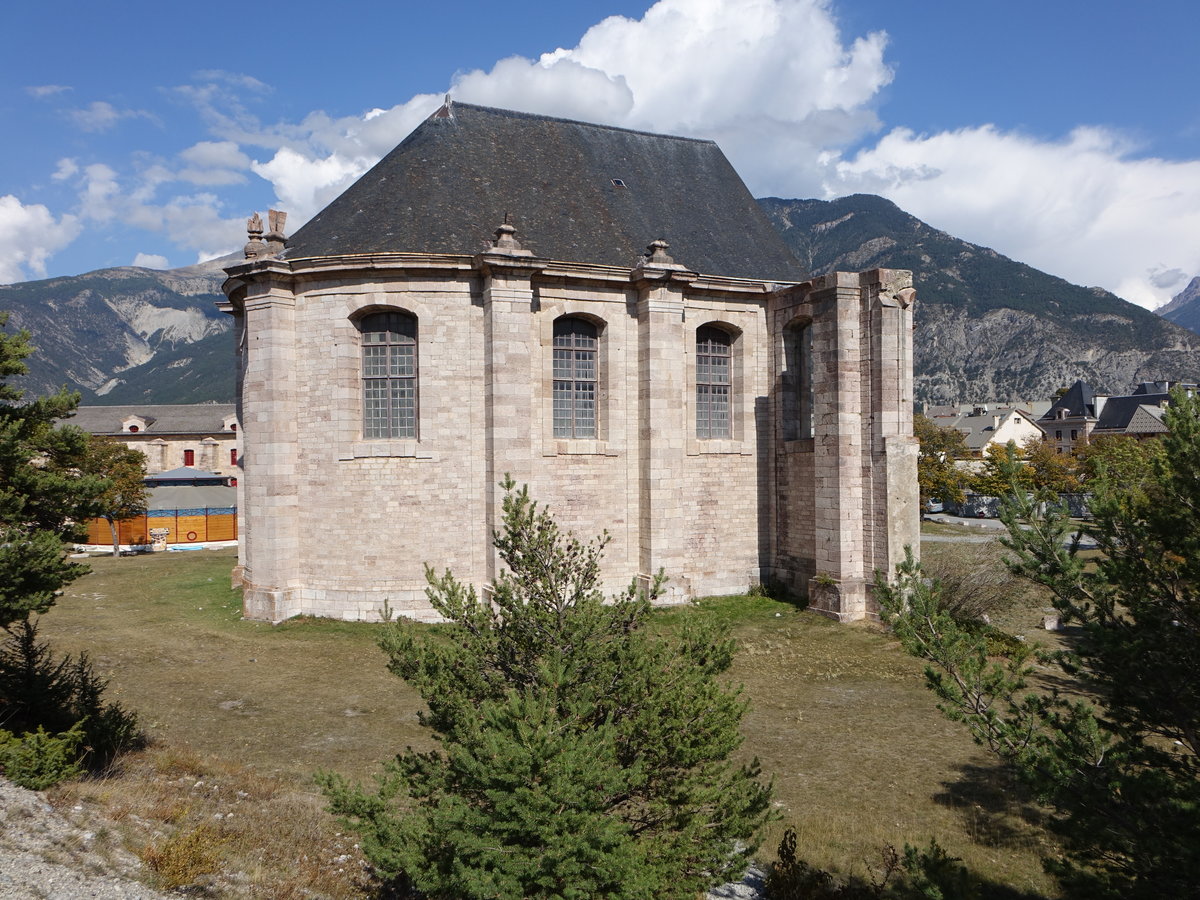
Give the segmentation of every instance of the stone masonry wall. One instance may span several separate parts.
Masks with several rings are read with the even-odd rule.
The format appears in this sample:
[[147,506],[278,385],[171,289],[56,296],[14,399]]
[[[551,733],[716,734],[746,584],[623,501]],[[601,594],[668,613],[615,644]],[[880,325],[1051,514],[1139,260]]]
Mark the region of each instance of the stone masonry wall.
[[[286,263],[260,263],[231,290],[231,309],[247,322],[240,376],[244,480],[242,517],[246,615],[276,621],[299,613],[377,621],[386,611],[419,619],[434,617],[424,594],[424,565],[447,569],[484,591],[499,565],[489,542],[502,498],[497,483],[507,472],[583,539],[610,532],[602,577],[610,593],[661,568],[670,576],[667,599],[743,591],[761,578],[776,578],[817,596],[815,606],[842,619],[865,616],[870,567],[893,556],[899,531],[888,517],[905,506],[911,419],[898,410],[911,395],[911,346],[898,337],[912,320],[905,308],[877,313],[879,274],[845,275],[777,291],[731,280],[708,283],[676,265],[628,272],[598,266],[552,272],[521,255],[411,258],[374,267],[324,265],[296,272]],[[419,432],[416,440],[362,440],[359,317],[383,309],[402,309],[418,318]],[[552,428],[553,322],[562,315],[583,316],[599,327],[597,438],[556,440]],[[695,346],[698,327],[722,327],[732,338],[731,434],[727,440],[695,439]],[[784,442],[780,430],[780,329],[800,315],[813,327],[813,437]],[[881,353],[893,368],[878,369]]]

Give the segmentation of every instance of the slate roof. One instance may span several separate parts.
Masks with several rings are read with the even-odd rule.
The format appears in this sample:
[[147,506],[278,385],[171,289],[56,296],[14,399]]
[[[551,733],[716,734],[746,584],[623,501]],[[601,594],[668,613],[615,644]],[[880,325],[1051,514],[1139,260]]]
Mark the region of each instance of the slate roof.
[[1052,420],[1057,418],[1057,411],[1061,409],[1065,410],[1065,416],[1069,418],[1078,417],[1095,417],[1095,394],[1091,387],[1080,379],[1074,383],[1064,396],[1054,403],[1046,413],[1038,421]]
[[208,434],[224,432],[224,419],[235,413],[235,404],[212,404],[144,405],[110,406],[79,406],[73,416],[63,421],[94,434],[113,435],[122,433],[122,421],[131,416],[138,416],[149,424],[139,434]]
[[208,485],[184,486],[176,485],[152,487],[148,490],[148,511],[157,511],[204,508],[217,509],[237,508],[237,488],[220,485]]
[[983,450],[993,439],[996,429],[995,425],[997,417],[1002,425],[1014,414],[1020,416],[1040,430],[1043,430],[1028,412],[1020,408],[1007,406],[998,406],[978,415],[966,415],[957,417],[954,421],[947,424],[963,433],[966,446],[972,450]]
[[714,141],[656,134],[453,102],[426,120],[396,148],[289,239],[285,259],[380,252],[423,252],[473,255],[486,248],[507,212],[523,247],[541,258],[632,267],[652,240],[665,239],[676,262],[700,273],[784,281],[801,281],[807,276]]
[[199,484],[225,484],[230,476],[223,475],[191,467],[185,466],[145,476],[145,481],[148,485],[163,484],[169,482],[186,483],[190,485]]

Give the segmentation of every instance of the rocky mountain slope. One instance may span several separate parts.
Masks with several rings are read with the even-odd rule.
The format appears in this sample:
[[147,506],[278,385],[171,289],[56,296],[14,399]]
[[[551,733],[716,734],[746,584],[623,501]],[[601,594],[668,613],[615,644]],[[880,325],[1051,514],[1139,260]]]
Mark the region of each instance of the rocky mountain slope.
[[[916,399],[928,403],[1045,398],[1081,377],[1102,392],[1123,393],[1142,380],[1197,380],[1200,376],[1200,336],[1179,325],[1200,326],[1200,278],[1166,310],[1168,320],[1099,289],[1080,287],[934,229],[878,196],[857,195],[833,201],[764,199],[759,203],[812,273],[885,267],[913,269],[918,293],[915,345]],[[126,267],[0,287],[0,310],[11,310],[10,327],[27,327],[37,348],[25,386],[35,391],[51,390],[64,383],[82,389],[87,403],[173,403],[233,400],[231,320],[217,311],[223,267],[236,259],[232,257],[170,272]]]
[[[40,394],[66,384],[85,393],[85,402],[191,402],[195,400],[232,400],[233,381],[229,331],[232,321],[217,310],[224,267],[232,260],[225,259],[173,270],[161,271],[132,267],[105,269],[81,275],[0,286],[0,309],[11,312],[8,329],[24,328],[30,332],[37,352],[27,360],[30,371],[21,386]],[[132,399],[141,393],[152,397],[152,401]],[[184,381],[183,397],[176,381]],[[175,371],[161,367],[174,362]]]
[[914,356],[916,398],[928,403],[1047,398],[1059,387],[1083,378],[1101,392],[1124,393],[1143,380],[1196,380],[1200,373],[1200,340],[1196,335],[1102,289],[1081,287],[937,230],[878,196],[856,195],[832,201],[766,199],[758,201],[812,273],[882,267],[913,269],[918,299]]
[[1167,304],[1156,311],[1160,315],[1171,321],[1196,333],[1200,333],[1200,275],[1192,279],[1188,285]]

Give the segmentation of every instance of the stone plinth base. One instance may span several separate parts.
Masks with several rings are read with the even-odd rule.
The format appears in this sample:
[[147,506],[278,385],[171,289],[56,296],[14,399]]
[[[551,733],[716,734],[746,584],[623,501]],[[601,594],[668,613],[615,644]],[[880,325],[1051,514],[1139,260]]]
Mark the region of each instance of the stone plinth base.
[[826,577],[814,577],[809,580],[808,587],[809,609],[841,622],[855,621],[874,616],[871,611],[874,605],[869,599],[868,583],[864,580],[831,581]]

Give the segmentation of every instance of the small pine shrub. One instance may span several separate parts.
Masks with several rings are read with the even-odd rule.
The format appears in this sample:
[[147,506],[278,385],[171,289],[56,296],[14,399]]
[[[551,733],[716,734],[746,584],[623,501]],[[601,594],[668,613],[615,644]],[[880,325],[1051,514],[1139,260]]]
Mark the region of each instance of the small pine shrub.
[[210,825],[201,825],[197,827],[177,831],[160,844],[153,844],[143,849],[141,856],[146,865],[155,873],[156,879],[162,888],[172,890],[194,884],[201,875],[213,873],[218,870],[228,838]]
[[55,735],[48,733],[42,728],[18,736],[0,729],[0,772],[17,785],[30,790],[41,791],[82,774],[78,761],[78,749],[84,739],[81,722],[68,731]]
[[46,641],[39,640],[36,622],[25,621],[11,627],[6,640],[0,646],[0,719],[6,728],[17,734],[42,730],[56,734],[68,733],[78,725],[83,736],[77,747],[77,761],[90,771],[102,771],[121,753],[144,745],[144,736],[138,727],[136,715],[118,703],[105,701],[103,695],[108,682],[96,674],[87,655],[55,657]]

